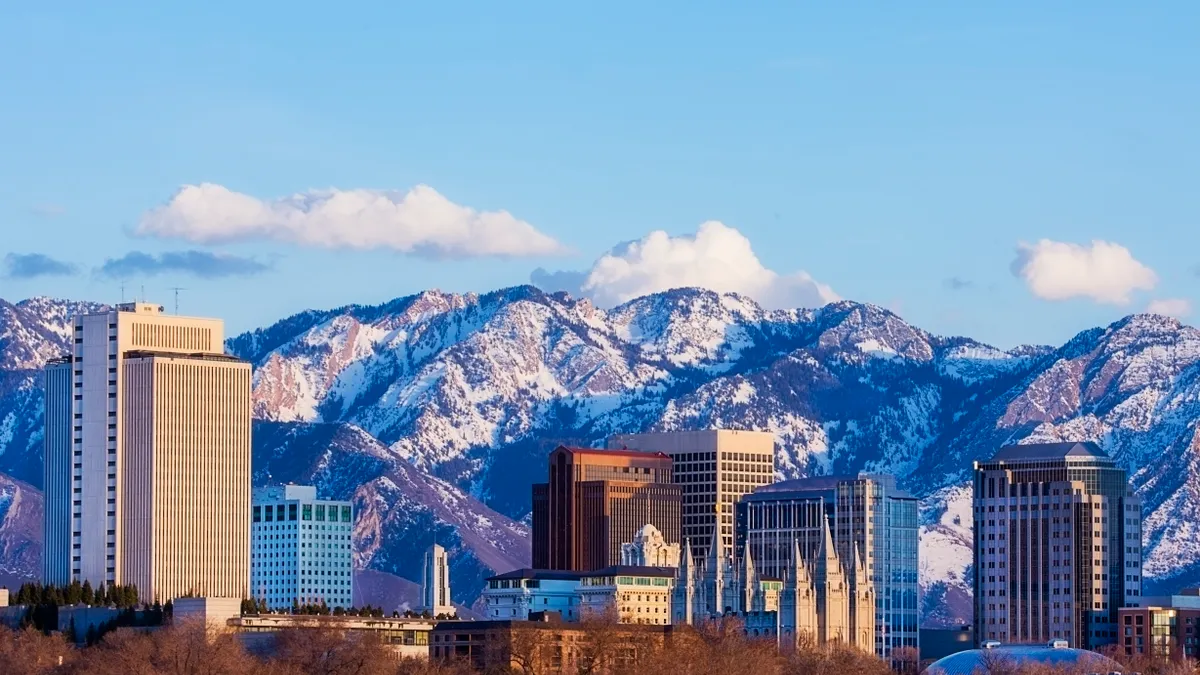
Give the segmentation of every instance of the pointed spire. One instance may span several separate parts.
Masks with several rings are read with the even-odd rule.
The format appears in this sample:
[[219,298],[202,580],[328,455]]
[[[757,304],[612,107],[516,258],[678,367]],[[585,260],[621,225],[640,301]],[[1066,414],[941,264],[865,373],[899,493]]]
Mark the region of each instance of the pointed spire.
[[823,541],[824,557],[826,562],[837,561],[839,560],[837,555],[828,521],[823,521],[823,533],[824,537]]
[[806,583],[810,581],[810,574],[802,554],[799,539],[797,538],[793,540],[793,555],[792,559],[795,576],[796,583]]
[[720,555],[721,550],[720,527],[718,523],[714,529],[707,560],[707,571],[710,573],[720,573],[725,559]]
[[685,538],[683,551],[680,560],[678,575],[679,579],[687,580],[691,578],[693,571],[692,551],[690,545],[690,538]]

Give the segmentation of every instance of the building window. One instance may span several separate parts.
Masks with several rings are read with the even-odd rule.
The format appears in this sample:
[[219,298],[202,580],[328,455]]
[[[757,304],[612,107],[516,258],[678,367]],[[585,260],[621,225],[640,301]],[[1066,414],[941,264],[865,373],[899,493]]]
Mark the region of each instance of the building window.
[[307,521],[312,521],[312,505],[308,504],[302,505],[302,520]]
[[351,506],[341,506],[341,522],[348,523],[352,522],[351,510]]
[[262,518],[261,513],[261,506],[257,505],[253,507],[253,514],[252,521],[257,523],[261,521]]
[[325,506],[320,504],[316,506],[316,521],[321,522],[325,522]]
[[297,504],[288,504],[288,521],[297,521]]

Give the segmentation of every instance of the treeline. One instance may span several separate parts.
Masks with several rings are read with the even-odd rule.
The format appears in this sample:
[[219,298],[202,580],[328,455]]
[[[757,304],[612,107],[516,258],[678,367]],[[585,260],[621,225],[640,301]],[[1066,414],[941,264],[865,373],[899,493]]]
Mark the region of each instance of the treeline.
[[[127,628],[116,629],[91,647],[78,650],[58,635],[0,629],[0,659],[4,675],[114,675],[164,673],[175,675],[308,675],[467,675],[474,672],[489,675],[830,675],[891,675],[894,671],[872,655],[845,646],[828,649],[804,648],[791,655],[780,655],[773,642],[749,638],[742,631],[726,627],[680,628],[666,641],[647,649],[630,650],[629,632],[602,625],[586,626],[571,660],[556,661],[554,655],[560,647],[550,632],[529,634],[549,637],[523,640],[518,636],[475,670],[465,661],[403,659],[375,633],[314,629],[282,631],[277,634],[271,657],[260,657],[247,652],[236,634],[207,628],[201,623],[188,623],[150,631]],[[1070,666],[1019,666],[1000,660],[987,662],[977,675],[1084,675],[1088,671]],[[1149,675],[1196,675],[1195,664],[1140,659],[1126,663],[1125,671]]]
[[[386,614],[382,607],[368,605],[361,607],[344,608],[339,606],[331,609],[326,603],[312,604],[301,604],[293,600],[290,610],[271,610],[264,598],[243,599],[241,603],[241,614],[248,615],[286,614],[316,616],[337,616],[384,617]],[[391,617],[400,617],[399,612],[393,611]],[[406,611],[405,616],[410,615]]]
[[94,589],[88,580],[80,584],[77,580],[65,586],[51,585],[44,585],[40,583],[26,583],[21,586],[14,597],[9,599],[11,604],[26,605],[48,605],[59,606],[83,604],[87,605],[113,607],[120,609],[136,608],[140,602],[136,585],[111,585],[107,587],[103,584]]

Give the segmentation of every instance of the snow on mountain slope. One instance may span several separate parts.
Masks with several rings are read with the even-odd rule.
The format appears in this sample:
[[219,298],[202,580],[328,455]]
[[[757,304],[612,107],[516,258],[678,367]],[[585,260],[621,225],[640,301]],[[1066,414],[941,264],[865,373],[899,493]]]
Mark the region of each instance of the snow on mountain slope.
[[36,488],[0,473],[0,587],[15,588],[26,581],[41,576],[42,497]]
[[470,606],[482,589],[483,577],[530,564],[529,535],[527,527],[493,511],[452,485],[422,472],[388,450],[363,430],[348,424],[291,423],[259,421],[254,424],[254,481],[256,485],[291,483],[315,485],[323,497],[355,501],[357,515],[354,528],[356,569],[374,569],[412,580],[421,579],[421,560],[419,552],[436,541],[450,551],[454,597],[459,602]]
[[[378,305],[305,312],[228,341],[227,349],[255,364],[256,480],[308,480],[359,503],[359,565],[412,579],[431,530],[463,554],[455,576],[476,590],[483,574],[526,561],[529,484],[543,478],[546,455],[555,443],[600,444],[612,433],[718,427],[770,430],[775,434],[779,477],[868,470],[896,473],[902,485],[923,498],[925,610],[929,622],[953,624],[969,616],[969,478],[971,463],[1007,443],[1050,439],[1099,441],[1130,474],[1146,508],[1146,571],[1151,586],[1200,581],[1200,448],[1195,421],[1200,415],[1200,333],[1169,318],[1139,315],[1081,333],[1061,348],[1025,346],[1005,352],[966,338],[933,336],[876,306],[841,301],[816,310],[766,311],[745,297],[684,288],[639,298],[608,311],[563,294],[516,286],[482,295],[427,292]],[[29,368],[55,352],[70,304],[41,300],[44,322],[27,308],[0,314],[1,358],[15,366],[0,370],[0,469],[38,485],[40,479],[40,382]]]

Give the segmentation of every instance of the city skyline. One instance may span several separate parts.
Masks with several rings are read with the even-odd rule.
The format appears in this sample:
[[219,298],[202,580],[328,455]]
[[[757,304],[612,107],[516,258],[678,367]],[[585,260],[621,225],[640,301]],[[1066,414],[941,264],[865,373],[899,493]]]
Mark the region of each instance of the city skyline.
[[[374,6],[372,23],[242,7],[231,24],[219,3],[147,13],[118,3],[101,12],[25,6],[0,9],[0,58],[17,66],[0,74],[0,84],[23,104],[0,111],[5,158],[0,167],[0,224],[9,236],[0,252],[5,299],[44,295],[113,302],[144,287],[158,298],[181,286],[186,314],[224,314],[235,333],[305,309],[377,302],[431,288],[481,292],[528,282],[577,290],[603,304],[679,284],[743,291],[769,306],[811,306],[836,296],[885,306],[938,334],[967,334],[1005,349],[1023,343],[1061,343],[1080,330],[1146,309],[1187,317],[1197,299],[1195,206],[1183,197],[1195,177],[1197,95],[1183,83],[1198,57],[1188,29],[1198,18],[1195,5],[1175,2],[1149,7],[1100,7],[1086,16],[1032,4],[919,10],[773,7],[758,13],[688,11],[674,2],[639,9],[639,21],[623,21],[630,7],[475,9],[471,12]],[[256,289],[256,304],[231,303],[247,286]]]

